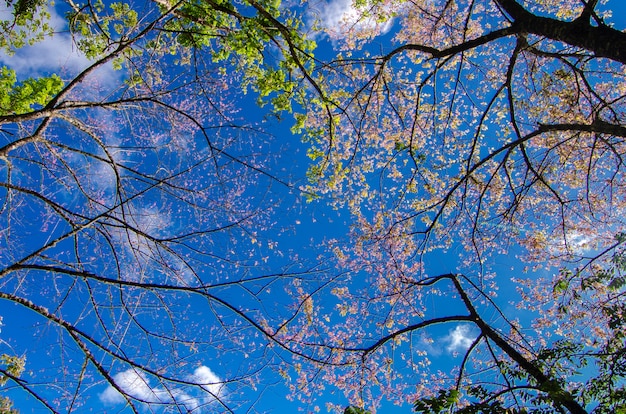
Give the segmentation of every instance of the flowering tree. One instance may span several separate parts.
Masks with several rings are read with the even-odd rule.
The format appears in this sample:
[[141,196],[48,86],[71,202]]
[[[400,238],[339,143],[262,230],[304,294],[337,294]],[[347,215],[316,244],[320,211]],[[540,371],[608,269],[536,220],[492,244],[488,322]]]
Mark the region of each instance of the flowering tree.
[[[263,119],[244,120],[237,102],[247,102],[246,90],[270,103],[275,110],[287,110],[296,84],[307,64],[313,43],[297,32],[299,19],[279,9],[279,2],[163,1],[135,3],[63,2],[53,7],[45,2],[16,1],[2,23],[4,56],[0,82],[0,252],[0,302],[5,325],[39,326],[32,340],[1,338],[0,385],[16,391],[10,396],[42,405],[52,412],[78,411],[87,400],[124,405],[139,413],[141,405],[153,410],[200,411],[207,406],[214,412],[227,412],[250,402],[239,398],[241,389],[253,389],[262,370],[275,357],[264,350],[272,341],[272,316],[282,321],[289,310],[268,299],[271,290],[295,279],[312,277],[314,272],[279,255],[278,246],[266,233],[276,214],[292,201],[285,196],[292,186],[272,155],[277,149],[263,129]],[[63,54],[63,45],[79,51],[67,58],[67,66],[55,66],[54,55],[37,72],[35,55],[51,49]],[[230,367],[218,376],[212,368],[218,359]],[[18,64],[30,53],[26,67]]]
[[[611,23],[611,11],[599,1],[377,1],[355,2],[332,32],[342,54],[315,72],[328,85],[326,107],[311,101],[300,125],[311,145],[310,192],[320,197],[331,197],[337,207],[351,211],[353,226],[351,241],[333,245],[339,264],[352,272],[328,282],[335,304],[312,295],[310,309],[288,335],[316,365],[314,370],[300,370],[299,394],[314,393],[315,384],[332,382],[345,391],[354,406],[370,409],[379,399],[412,404],[420,412],[523,412],[534,409],[538,412],[616,412],[624,408],[623,327],[624,157],[626,79],[624,75],[626,34]],[[446,347],[460,356],[447,370],[431,363],[443,346],[432,344],[444,325],[454,328]],[[517,310],[495,298],[499,287],[521,293]],[[529,273],[497,264],[516,254],[523,259]],[[330,122],[323,115],[332,107]],[[443,267],[432,262],[448,260]]]
[[[420,412],[617,411],[624,407],[623,237],[624,72],[626,35],[610,25],[610,10],[597,1],[434,0],[354,2],[340,20],[321,17],[342,53],[328,62],[314,61],[300,19],[276,1],[166,1],[136,3],[68,2],[56,6],[68,17],[62,18],[42,1],[11,1],[12,14],[3,17],[1,48],[17,57],[32,44],[69,29],[69,44],[80,51],[80,64],[32,73],[7,64],[0,75],[1,232],[0,299],[12,308],[3,321],[24,320],[42,330],[34,348],[2,338],[0,382],[52,411],[74,411],[91,398],[106,404],[125,404],[130,410],[215,411],[245,410],[239,391],[253,388],[267,368],[277,367],[299,398],[308,399],[330,384],[344,390],[351,405],[345,412],[373,412],[381,400],[406,404]],[[325,198],[351,215],[352,234],[323,246],[322,260],[331,252],[339,270],[322,272],[278,251],[272,228],[293,200],[283,189],[297,190],[281,172],[281,160],[262,123],[239,116],[237,102],[246,102],[250,91],[274,111],[297,110],[295,127],[310,145],[310,186],[300,190],[310,199]],[[521,254],[531,273],[504,270],[496,262],[506,255]],[[517,310],[495,297],[499,287],[521,291]],[[218,376],[208,365],[217,356],[232,367]],[[456,355],[434,367],[442,348]],[[431,263],[447,259],[447,271]]]

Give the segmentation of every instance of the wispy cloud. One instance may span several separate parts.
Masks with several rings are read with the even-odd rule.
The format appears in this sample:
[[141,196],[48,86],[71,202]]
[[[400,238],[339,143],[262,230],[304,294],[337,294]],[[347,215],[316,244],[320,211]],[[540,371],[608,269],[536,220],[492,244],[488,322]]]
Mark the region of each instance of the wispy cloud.
[[209,393],[211,397],[216,398],[221,398],[225,392],[224,384],[218,376],[211,371],[208,367],[204,366],[200,366],[195,370],[193,375],[188,380],[199,385]]
[[459,352],[467,350],[471,345],[476,338],[476,335],[471,329],[468,325],[457,325],[454,329],[450,331],[448,335],[442,340],[447,344],[446,348],[448,352]]
[[341,38],[351,31],[363,32],[387,33],[391,28],[393,23],[391,18],[380,22],[375,14],[369,14],[355,7],[353,0],[332,0],[317,3],[309,9],[310,13],[315,17],[331,37],[336,38]]
[[[148,404],[174,404],[185,407],[188,411],[196,410],[202,405],[206,405],[224,397],[225,393],[225,387],[221,379],[206,366],[201,366],[185,379],[203,388],[206,392],[200,393],[197,388],[185,390],[181,387],[167,388],[162,385],[153,386],[147,376],[141,371],[134,369],[127,370],[114,375],[113,379],[118,388],[129,397]],[[127,401],[122,394],[110,384],[98,397],[103,403],[111,405],[123,404]]]
[[435,340],[426,334],[427,333],[422,332],[419,338],[418,347],[419,351],[426,355],[433,356],[440,356],[442,352],[441,348],[435,344]]
[[[130,397],[136,398],[143,401],[158,402],[159,400],[149,383],[149,381],[144,374],[133,369],[118,373],[112,377],[117,387]],[[105,391],[99,395],[101,401],[103,402],[112,404],[123,403],[125,400],[122,394],[110,384]]]
[[562,250],[577,254],[582,254],[588,251],[592,250],[594,242],[594,236],[590,234],[585,234],[573,231],[567,234],[567,241],[563,240],[560,242],[561,246],[559,246]]
[[[15,54],[10,56],[0,51],[0,64],[5,65],[16,71],[19,77],[36,76],[52,72],[69,76],[74,76],[85,69],[92,63],[77,47],[67,27],[67,20],[52,7],[47,10],[50,15],[49,23],[54,32],[52,36],[47,36],[42,40],[32,45],[28,45],[16,50]],[[112,65],[104,65],[93,74],[102,84],[120,79],[120,74],[113,70]],[[0,10],[0,16],[8,14],[6,10]]]

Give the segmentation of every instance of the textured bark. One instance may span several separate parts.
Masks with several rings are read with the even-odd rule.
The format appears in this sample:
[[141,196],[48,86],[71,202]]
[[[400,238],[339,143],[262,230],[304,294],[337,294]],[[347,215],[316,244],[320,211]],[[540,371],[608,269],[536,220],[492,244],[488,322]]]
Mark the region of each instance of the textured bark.
[[592,26],[590,20],[590,11],[586,8],[579,18],[571,22],[567,22],[551,18],[536,16],[525,9],[514,0],[496,0],[498,4],[509,16],[513,20],[512,25],[518,32],[533,34],[561,42],[590,51],[597,57],[603,57],[626,64],[626,34],[605,25]]
[[450,279],[454,284],[470,314],[483,335],[489,339],[520,366],[520,367],[538,383],[540,389],[553,389],[549,394],[555,403],[564,406],[571,414],[587,414],[587,411],[575,400],[574,396],[549,377],[538,367],[519,352],[505,339],[495,330],[480,317],[471,300],[461,285],[456,275],[449,275]]

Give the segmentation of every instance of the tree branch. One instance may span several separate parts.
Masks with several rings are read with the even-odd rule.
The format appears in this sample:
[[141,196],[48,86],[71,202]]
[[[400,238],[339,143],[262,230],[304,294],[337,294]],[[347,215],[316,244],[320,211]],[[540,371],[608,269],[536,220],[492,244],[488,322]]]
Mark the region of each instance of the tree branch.
[[514,0],[496,0],[497,4],[506,12],[513,21],[512,27],[519,33],[529,33],[558,41],[593,52],[598,57],[604,57],[626,65],[626,34],[603,24],[592,26],[588,18],[584,18],[585,13],[590,7],[585,8],[581,17],[571,22],[567,22],[551,18],[538,16],[528,11]]

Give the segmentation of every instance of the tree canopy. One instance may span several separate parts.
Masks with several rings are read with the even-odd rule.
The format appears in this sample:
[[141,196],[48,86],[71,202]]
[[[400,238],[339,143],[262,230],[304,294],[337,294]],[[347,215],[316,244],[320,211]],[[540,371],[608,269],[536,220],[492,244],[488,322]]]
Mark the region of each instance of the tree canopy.
[[[319,70],[321,79],[331,87],[328,97],[333,109],[332,123],[322,124],[325,107],[309,106],[305,133],[312,144],[311,191],[349,209],[353,216],[351,245],[336,246],[339,262],[353,273],[332,287],[345,321],[319,319],[305,343],[316,360],[327,367],[329,381],[340,384],[360,407],[377,398],[415,404],[417,412],[492,412],[535,410],[539,412],[614,412],[623,409],[623,373],[605,367],[618,365],[624,345],[618,316],[623,310],[622,270],[616,270],[623,254],[624,94],[623,26],[615,29],[609,21],[612,12],[597,2],[527,2],[497,1],[368,2],[356,5],[362,16],[381,16],[376,25],[351,24],[338,33],[342,54]],[[463,357],[452,373],[430,369],[432,349],[427,344],[434,326],[443,324],[464,326],[466,346],[459,348]],[[506,304],[496,298],[499,288],[521,290],[517,312],[505,311]],[[451,273],[433,274],[432,258],[448,261]],[[516,254],[527,268],[504,268],[499,264]],[[315,382],[316,370],[304,374],[303,383]],[[388,34],[385,20],[397,20]],[[531,321],[524,310],[534,311]]]
[[[300,22],[273,2],[145,2],[137,3],[90,2],[16,4],[2,25],[6,53],[15,55],[4,60],[0,97],[2,230],[1,293],[5,325],[22,319],[42,328],[37,340],[2,341],[7,348],[2,380],[53,412],[77,411],[90,400],[127,404],[137,413],[142,405],[199,411],[207,404],[220,411],[232,411],[242,403],[236,398],[241,388],[253,388],[264,364],[276,363],[253,345],[246,345],[250,363],[243,361],[223,380],[207,366],[209,355],[225,358],[252,341],[272,342],[268,326],[256,303],[272,310],[262,287],[275,279],[276,285],[315,273],[304,263],[263,264],[276,243],[266,234],[281,204],[292,185],[273,172],[281,172],[271,152],[280,150],[263,126],[263,118],[247,119],[239,112],[246,90],[281,111],[294,101],[292,71],[305,70],[313,43],[297,32]],[[54,74],[54,61],[32,74],[32,63],[18,73],[10,64],[37,46],[78,51]],[[12,367],[13,358],[26,358],[26,371],[20,377]],[[90,391],[100,383],[100,394]]]
[[[624,295],[626,283],[624,158],[626,130],[626,23],[618,18],[624,7],[605,1],[431,0],[378,0],[287,3],[254,0],[232,1],[43,2],[22,0],[8,3],[1,22],[0,123],[0,244],[0,317],[36,327],[34,339],[0,337],[0,386],[8,392],[0,410],[40,405],[54,413],[93,408],[93,401],[135,412],[253,412],[265,389],[280,380],[303,410],[369,413],[390,402],[420,413],[626,412]],[[33,65],[35,55],[51,47],[76,51],[64,64]],[[340,217],[347,225],[327,223],[300,229],[292,223],[319,212]],[[292,152],[300,139],[307,151],[308,164]],[[328,401],[329,390],[340,390],[342,397]],[[304,243],[300,232],[320,233]]]

